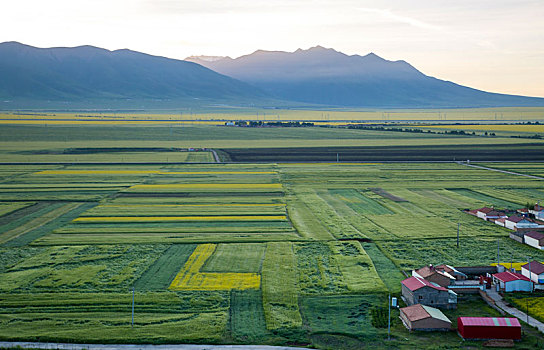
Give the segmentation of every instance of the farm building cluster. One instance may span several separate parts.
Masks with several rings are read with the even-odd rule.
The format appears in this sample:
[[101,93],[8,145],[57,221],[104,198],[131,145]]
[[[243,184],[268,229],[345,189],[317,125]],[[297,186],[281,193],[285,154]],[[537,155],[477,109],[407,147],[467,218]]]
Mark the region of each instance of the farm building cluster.
[[540,250],[544,249],[544,208],[538,204],[531,209],[523,208],[515,211],[499,210],[492,207],[485,207],[473,210],[465,210],[468,214],[473,215],[486,221],[489,221],[511,230],[510,237],[511,238],[521,243],[524,243]]
[[[479,293],[486,301],[487,291],[498,292],[531,292],[537,289],[544,289],[544,264],[536,260],[521,266],[520,272],[506,269],[504,265],[488,266],[456,267],[444,264],[435,266],[429,265],[412,271],[412,276],[403,280],[401,284],[402,299],[408,306],[400,309],[400,318],[408,330],[429,331],[447,331],[452,330],[452,323],[439,309],[456,309],[458,301],[458,294],[469,293]],[[496,339],[519,340],[521,336],[521,326],[517,318],[477,317],[457,317],[457,330],[460,336],[466,339]]]

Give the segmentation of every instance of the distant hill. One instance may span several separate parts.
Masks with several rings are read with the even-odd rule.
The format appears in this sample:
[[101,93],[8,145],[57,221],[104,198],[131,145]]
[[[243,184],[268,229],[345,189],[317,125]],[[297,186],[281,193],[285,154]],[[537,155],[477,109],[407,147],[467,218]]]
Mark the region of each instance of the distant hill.
[[372,53],[364,56],[354,55],[350,56],[334,50],[317,46],[306,50],[298,50],[294,52],[266,51],[259,50],[251,54],[234,59],[215,57],[211,60],[194,56],[187,59],[220,73],[254,85],[280,99],[337,106],[372,107],[465,107],[520,106],[544,106],[544,98],[538,98],[491,93],[474,89],[425,75],[405,61],[388,61]]
[[[38,48],[14,42],[0,43],[0,101],[41,101],[75,103],[85,102],[98,105],[118,101],[156,101],[175,100],[184,101],[198,99],[204,99],[212,101],[231,100],[244,100],[255,101],[267,95],[247,84],[217,73],[200,65],[194,63],[149,55],[125,49],[112,51],[90,46],[84,46],[69,48]],[[3,105],[9,107],[9,103]]]

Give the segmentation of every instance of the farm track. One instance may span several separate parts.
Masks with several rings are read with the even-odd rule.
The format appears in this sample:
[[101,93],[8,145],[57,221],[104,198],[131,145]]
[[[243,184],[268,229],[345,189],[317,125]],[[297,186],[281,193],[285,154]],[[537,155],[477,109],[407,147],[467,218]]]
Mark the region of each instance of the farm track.
[[544,177],[537,176],[533,175],[519,173],[505,170],[503,170],[492,168],[481,166],[475,165],[459,162],[459,164],[460,164],[471,167],[476,168],[487,170],[494,171],[506,174],[521,176],[542,180],[544,180]]

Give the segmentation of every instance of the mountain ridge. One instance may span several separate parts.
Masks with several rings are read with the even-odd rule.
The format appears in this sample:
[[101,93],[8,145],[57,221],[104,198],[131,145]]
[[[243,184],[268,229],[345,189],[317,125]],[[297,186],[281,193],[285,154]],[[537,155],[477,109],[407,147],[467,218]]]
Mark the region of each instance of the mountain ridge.
[[378,108],[430,108],[532,106],[544,106],[544,98],[518,96],[485,92],[428,76],[404,60],[389,61],[371,52],[365,55],[347,55],[334,49],[317,46],[292,52],[257,50],[253,53],[236,58],[213,56],[192,56],[193,61],[179,60],[126,49],[109,50],[89,45],[73,47],[38,48],[12,41],[0,44],[0,108],[20,108],[28,105],[67,106],[84,105],[91,108],[137,106],[141,108],[162,106],[179,107],[200,101],[210,104],[223,104],[253,106],[296,106]]
[[60,103],[87,101],[98,104],[126,100],[140,101],[145,100],[183,100],[198,99],[221,100],[243,99],[256,100],[266,97],[266,94],[247,84],[215,72],[195,63],[152,55],[127,49],[121,49],[112,51],[88,45],[75,47],[39,48],[15,42],[0,43],[0,82],[0,100],[54,101]]
[[515,106],[544,106],[544,98],[520,96],[486,92],[426,75],[404,60],[389,61],[372,52],[365,55],[348,55],[338,51],[318,45],[305,50],[299,49],[293,52],[258,50],[251,54],[232,59],[224,59],[211,62],[193,61],[220,73],[254,85],[277,98],[310,103],[317,103],[349,107],[411,107],[415,108],[422,107],[430,108],[435,107],[492,107]]

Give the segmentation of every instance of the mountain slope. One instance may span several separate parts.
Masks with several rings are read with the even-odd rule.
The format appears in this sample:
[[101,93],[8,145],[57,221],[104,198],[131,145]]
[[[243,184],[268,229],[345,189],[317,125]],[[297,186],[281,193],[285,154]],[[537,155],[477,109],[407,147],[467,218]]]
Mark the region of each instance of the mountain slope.
[[266,95],[253,87],[229,77],[227,77],[194,63],[154,56],[128,50],[111,51],[90,46],[85,46],[70,48],[51,48],[43,49],[12,42],[0,43],[0,99],[5,100],[17,99],[67,101],[87,99],[106,100],[127,99],[131,100],[160,99],[196,99],[203,98],[212,100],[223,99],[257,99]]
[[544,99],[491,93],[485,92],[427,76],[416,69],[405,61],[388,61],[372,53],[365,56],[354,55],[350,56],[334,50],[318,46],[305,50],[298,50],[292,53],[275,51],[257,51],[252,54],[233,59],[228,57],[211,61],[192,57],[187,59],[218,72],[254,85],[280,99],[340,106],[375,107],[472,107],[495,106],[544,106]]

